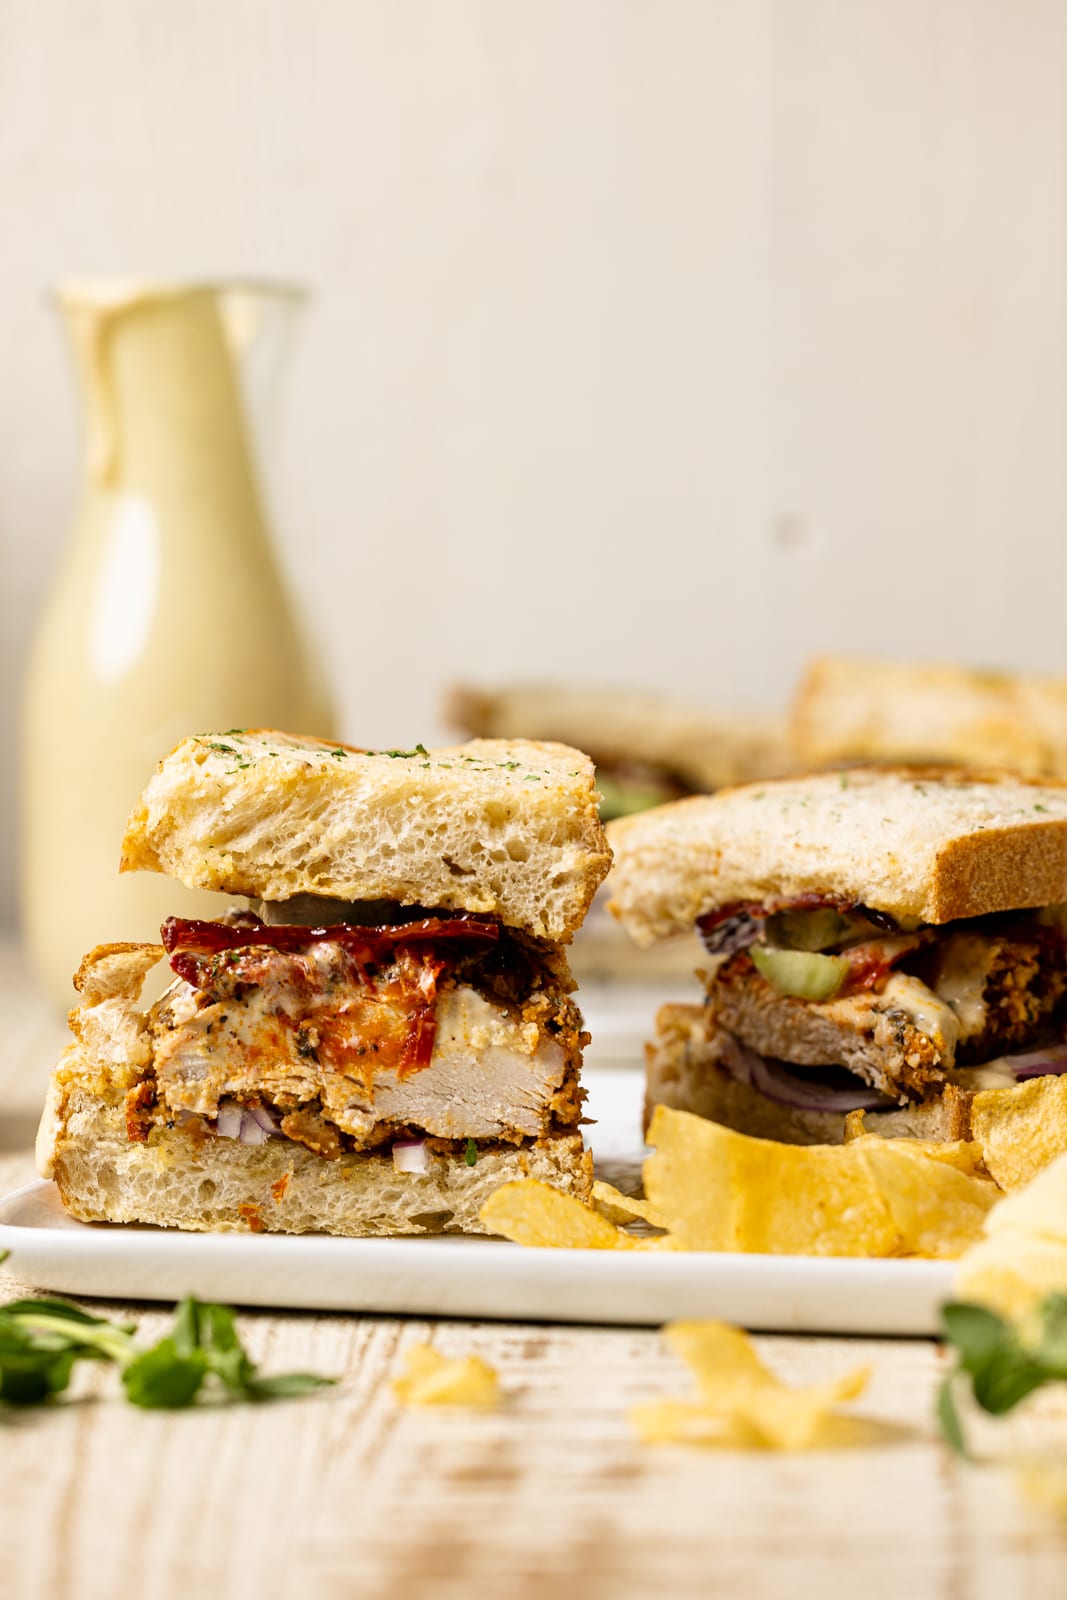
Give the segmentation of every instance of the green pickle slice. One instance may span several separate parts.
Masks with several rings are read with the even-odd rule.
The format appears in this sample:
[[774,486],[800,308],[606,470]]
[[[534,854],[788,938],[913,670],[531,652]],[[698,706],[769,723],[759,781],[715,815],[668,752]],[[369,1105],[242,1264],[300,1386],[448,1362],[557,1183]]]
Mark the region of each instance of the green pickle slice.
[[766,946],[755,945],[750,948],[749,953],[757,969],[779,994],[812,1001],[824,1001],[833,997],[843,984],[850,965],[846,959],[803,950],[778,949]]

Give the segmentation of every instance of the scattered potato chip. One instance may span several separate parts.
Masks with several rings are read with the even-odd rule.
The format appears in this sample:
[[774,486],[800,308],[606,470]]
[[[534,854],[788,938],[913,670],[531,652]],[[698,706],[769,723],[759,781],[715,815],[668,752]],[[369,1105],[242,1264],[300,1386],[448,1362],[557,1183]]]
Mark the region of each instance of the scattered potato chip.
[[629,1409],[629,1420],[643,1444],[678,1443],[722,1448],[749,1449],[765,1448],[765,1442],[757,1430],[742,1417],[719,1412],[702,1400],[661,1399],[641,1402]]
[[1017,1486],[1024,1496],[1043,1509],[1062,1517],[1067,1517],[1067,1469],[1058,1460],[1046,1460],[1029,1462],[1017,1468],[1015,1475]]
[[601,1181],[593,1183],[592,1199],[596,1208],[608,1221],[620,1226],[636,1221],[643,1221],[655,1227],[664,1226],[655,1209],[648,1201],[622,1194],[616,1187]]
[[691,1368],[701,1391],[701,1399],[648,1401],[631,1410],[631,1422],[645,1442],[680,1442],[725,1447],[794,1450],[814,1447],[840,1437],[829,1425],[837,1421],[833,1409],[842,1401],[856,1397],[867,1386],[868,1369],[858,1369],[833,1382],[802,1389],[789,1388],[763,1365],[745,1332],[719,1322],[681,1322],[669,1325],[664,1333],[673,1350]]
[[491,1195],[480,1209],[480,1220],[493,1232],[523,1245],[536,1247],[609,1249],[632,1248],[638,1243],[622,1232],[604,1217],[575,1198],[536,1179],[523,1179],[504,1184]]
[[393,1392],[402,1403],[410,1405],[463,1405],[485,1407],[495,1406],[501,1397],[496,1371],[480,1358],[472,1355],[456,1358],[445,1357],[430,1344],[421,1344],[409,1348],[405,1354],[407,1373],[391,1381]]
[[986,1167],[1002,1190],[1012,1190],[1028,1183],[1055,1158],[1067,1151],[1067,1075],[1047,1075],[1012,1087],[979,1091],[975,1096],[971,1108],[972,1136],[981,1149]]

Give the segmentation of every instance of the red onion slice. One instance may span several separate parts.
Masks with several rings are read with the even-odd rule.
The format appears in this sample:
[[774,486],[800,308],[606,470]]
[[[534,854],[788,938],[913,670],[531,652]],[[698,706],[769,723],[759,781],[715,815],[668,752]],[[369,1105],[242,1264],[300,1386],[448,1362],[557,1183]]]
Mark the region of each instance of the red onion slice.
[[269,1134],[280,1134],[280,1126],[278,1120],[272,1111],[262,1105],[254,1105],[246,1108],[247,1112],[263,1130]]
[[229,1139],[236,1139],[240,1137],[243,1118],[242,1108],[233,1101],[224,1101],[219,1103],[215,1131],[221,1137]]
[[264,1128],[260,1124],[249,1111],[245,1110],[242,1114],[240,1134],[240,1143],[247,1146],[258,1146],[266,1144],[271,1139],[271,1133]]
[[987,1066],[998,1065],[1009,1069],[1017,1081],[1048,1075],[1058,1075],[1067,1072],[1067,1042],[1019,1054],[1004,1056],[983,1064]]
[[896,1102],[857,1079],[855,1088],[834,1089],[802,1073],[794,1073],[786,1064],[766,1059],[730,1036],[724,1043],[720,1064],[738,1081],[748,1084],[774,1102],[797,1110],[843,1114],[855,1110],[882,1110],[891,1108]]
[[430,1171],[430,1155],[424,1140],[399,1141],[392,1146],[392,1156],[394,1167],[399,1172],[424,1175]]

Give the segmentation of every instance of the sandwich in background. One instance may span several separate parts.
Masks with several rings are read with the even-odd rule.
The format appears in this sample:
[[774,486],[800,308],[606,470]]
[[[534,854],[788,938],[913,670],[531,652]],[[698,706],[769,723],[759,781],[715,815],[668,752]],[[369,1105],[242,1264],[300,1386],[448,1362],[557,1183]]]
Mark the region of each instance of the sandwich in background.
[[[550,683],[513,685],[493,690],[456,685],[446,696],[445,721],[470,735],[559,739],[585,750],[595,763],[602,821],[633,814],[688,795],[709,793],[723,786],[793,770],[782,719],[770,715],[726,716],[665,695],[616,687],[576,687]],[[703,953],[692,931],[651,951],[638,952],[605,910],[606,889],[597,898],[573,949],[572,967],[582,981],[633,981],[658,985],[665,996],[690,979]],[[597,1043],[604,1044],[603,1030],[597,1030]]]
[[[55,1179],[66,1208],[82,1220],[140,1222],[197,1230],[320,1231],[351,1235],[485,1231],[477,1212],[489,1193],[509,1179],[533,1175],[585,1199],[593,1177],[580,1130],[583,1031],[565,951],[611,861],[597,811],[592,763],[560,744],[482,740],[447,749],[374,752],[258,729],[185,739],[160,765],[129,818],[121,868],[161,871],[188,885],[248,897],[250,908],[215,921],[166,920],[159,944],[101,944],[86,957],[76,979],[82,1002],[70,1015],[74,1040],[54,1072],[37,1148],[41,1174]],[[145,974],[165,960],[175,977],[158,1002],[140,1009]]]
[[663,1006],[648,1053],[647,1110],[663,1103],[757,1136],[795,1143],[833,1143],[846,1138],[849,1113],[861,1113],[864,1132],[938,1140],[968,1139],[976,1096],[996,1089],[1014,1105],[1023,1085],[1067,1069],[1067,787],[935,769],[861,769],[745,786],[611,823],[608,832],[614,852],[611,908],[641,946],[685,929],[698,928],[707,952],[704,1004]]
[[829,655],[810,662],[793,701],[789,730],[798,770],[855,762],[872,763],[928,762],[985,768],[999,767],[1026,776],[1067,778],[1067,679],[982,671],[949,664],[911,664]]
[[448,723],[474,736],[560,740],[588,752],[596,767],[603,821],[637,812],[692,794],[704,794],[729,785],[793,770],[783,719],[768,715],[724,715],[651,692],[602,687],[570,687],[557,684],[518,684],[493,691],[457,685],[446,696],[444,715]]

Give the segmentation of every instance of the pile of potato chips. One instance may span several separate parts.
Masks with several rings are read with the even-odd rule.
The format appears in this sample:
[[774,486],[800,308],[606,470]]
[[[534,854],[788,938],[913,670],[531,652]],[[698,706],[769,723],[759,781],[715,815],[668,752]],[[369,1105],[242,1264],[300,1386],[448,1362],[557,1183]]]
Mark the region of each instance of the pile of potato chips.
[[[482,1208],[481,1219],[493,1232],[527,1245],[570,1248],[688,1250],[877,1257],[901,1255],[956,1258],[980,1237],[985,1216],[1001,1193],[992,1179],[981,1174],[980,1152],[969,1143],[930,1144],[865,1136],[841,1146],[792,1146],[749,1137],[691,1114],[659,1106],[647,1134],[654,1151],[643,1166],[645,1201],[635,1201],[600,1183],[593,1192],[596,1211],[534,1179],[507,1184],[493,1194]],[[636,1219],[664,1230],[658,1237],[635,1237],[624,1228]]]

